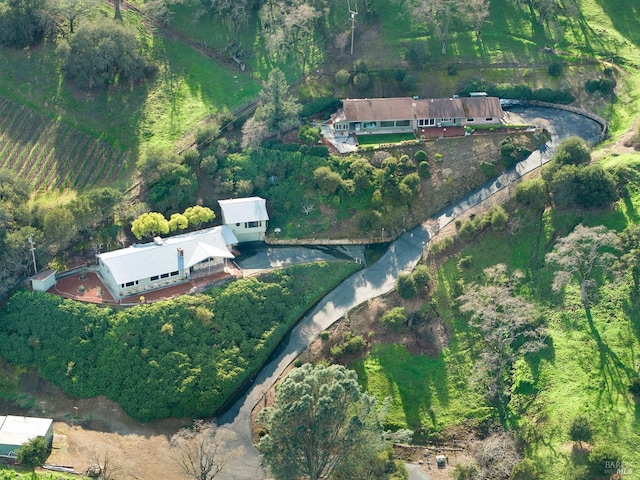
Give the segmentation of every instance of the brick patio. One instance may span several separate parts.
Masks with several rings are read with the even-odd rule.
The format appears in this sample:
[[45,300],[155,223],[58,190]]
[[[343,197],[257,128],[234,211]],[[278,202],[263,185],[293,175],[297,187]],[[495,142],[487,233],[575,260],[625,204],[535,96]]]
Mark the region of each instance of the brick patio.
[[71,275],[58,279],[56,283],[48,292],[67,298],[85,302],[109,305],[132,305],[140,303],[140,297],[143,296],[145,303],[174,298],[181,295],[198,292],[206,288],[233,278],[242,278],[242,271],[234,264],[230,262],[225,269],[225,271],[208,274],[204,273],[194,277],[185,282],[164,288],[147,291],[136,295],[122,298],[118,301],[113,297],[100,278],[95,272],[87,271]]

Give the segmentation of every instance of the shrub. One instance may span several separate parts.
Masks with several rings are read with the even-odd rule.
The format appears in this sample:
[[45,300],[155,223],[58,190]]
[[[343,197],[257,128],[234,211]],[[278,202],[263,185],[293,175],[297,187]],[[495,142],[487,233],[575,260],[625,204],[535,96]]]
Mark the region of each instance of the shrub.
[[420,162],[425,161],[429,158],[428,157],[427,153],[423,150],[419,150],[414,153],[414,157],[415,161]]
[[569,435],[572,441],[577,442],[589,442],[592,438],[593,434],[593,430],[591,425],[589,421],[585,416],[579,416],[574,418],[570,425],[569,430]]
[[457,265],[458,269],[462,270],[463,269],[467,269],[471,267],[472,263],[472,256],[465,256],[458,259]]
[[404,69],[396,69],[394,72],[394,77],[396,81],[401,82],[403,81],[406,75],[406,70]]
[[616,85],[616,83],[615,79],[611,78],[605,78],[600,80],[599,85],[599,91],[604,95],[606,95],[612,93]]
[[397,329],[403,326],[407,321],[407,316],[404,307],[396,307],[384,313],[380,319],[380,322],[383,327],[393,329]]
[[417,293],[416,285],[413,278],[410,274],[402,273],[398,275],[396,282],[396,289],[399,296],[406,299],[414,297]]
[[328,166],[318,167],[314,172],[313,176],[317,186],[324,194],[331,195],[335,193],[338,188],[342,183],[342,178],[340,174],[336,172],[333,172]]
[[412,41],[409,45],[407,50],[406,57],[407,61],[415,68],[420,69],[425,68],[427,63],[429,59],[429,54],[427,46],[425,42],[421,41]]
[[368,67],[365,60],[361,59],[357,59],[359,60],[354,61],[353,67],[356,74],[363,73],[368,73]]
[[350,72],[344,69],[340,69],[342,70],[338,70],[334,76],[334,80],[338,85],[343,86],[347,84],[351,78],[351,76]]
[[298,134],[298,140],[303,143],[309,144],[309,145],[318,143],[321,137],[320,128],[307,124],[301,127]]
[[596,79],[590,79],[585,81],[585,91],[588,93],[594,93],[599,90],[600,81]]
[[425,265],[417,265],[412,274],[414,281],[417,288],[422,288],[426,287],[429,283],[431,279],[428,269]]
[[[332,111],[339,107],[341,103],[340,99],[332,96],[322,96],[311,101],[303,105],[300,115],[304,118],[313,116],[326,110],[330,110]],[[336,73],[336,78],[340,72],[345,72],[347,75],[346,79],[342,85],[346,84],[350,78],[350,74],[345,70],[341,70]],[[338,83],[337,79],[335,83]]]
[[320,338],[324,341],[328,341],[330,337],[330,332],[326,330],[323,330],[320,335]]
[[213,155],[208,155],[203,158],[200,162],[200,167],[202,171],[211,176],[213,176],[217,169],[218,162],[217,158]]
[[618,451],[612,446],[606,444],[602,444],[594,447],[589,454],[588,460],[589,464],[589,469],[593,476],[608,478],[615,473],[616,473],[622,463],[622,459]]
[[419,163],[418,170],[418,174],[420,177],[425,179],[430,178],[431,174],[430,170],[430,166],[428,162],[426,161],[422,161]]
[[519,183],[516,187],[515,194],[516,201],[536,209],[542,209],[549,203],[549,197],[545,181],[540,178],[536,178],[534,179]]
[[548,70],[549,75],[553,77],[557,77],[561,75],[562,73],[562,65],[558,62],[554,62],[549,65]]
[[405,76],[405,77],[402,82],[402,86],[405,91],[410,93],[414,91],[417,85],[417,80],[415,76],[409,75],[410,76]]
[[357,89],[364,92],[364,91],[368,90],[371,84],[371,80],[369,74],[362,72],[364,73],[359,73],[355,75],[353,82]]
[[366,344],[363,337],[360,335],[352,335],[348,332],[350,335],[345,339],[343,344],[345,353],[353,354],[361,352],[365,348]]
[[504,208],[500,205],[496,205],[492,208],[491,215],[491,225],[493,229],[498,230],[503,230],[507,223],[509,218],[507,213]]
[[454,65],[450,65],[447,67],[447,71],[449,76],[453,76],[457,75],[457,67]]
[[197,129],[195,137],[197,146],[200,151],[204,149],[210,144],[219,136],[220,132],[220,126],[214,123],[212,123]]

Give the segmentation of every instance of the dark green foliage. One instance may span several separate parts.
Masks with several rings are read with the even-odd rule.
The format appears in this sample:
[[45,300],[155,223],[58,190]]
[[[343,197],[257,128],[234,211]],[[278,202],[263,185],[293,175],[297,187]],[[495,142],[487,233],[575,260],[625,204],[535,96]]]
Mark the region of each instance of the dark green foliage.
[[[306,118],[311,117],[325,111],[329,111],[333,113],[341,104],[341,99],[331,96],[324,96],[322,97],[316,98],[309,102],[303,105],[300,113],[301,117]],[[341,85],[346,84],[350,78],[350,74],[344,70],[341,70],[336,73],[336,82]],[[346,72],[346,80],[344,80],[345,76],[342,72]],[[338,79],[339,75],[341,77],[339,82]]]
[[183,163],[183,159],[172,152],[154,149],[150,151],[145,157],[138,161],[137,165],[144,183],[148,200],[152,208],[163,213],[171,211],[179,211],[195,203],[195,196],[198,185],[196,176],[192,169]]
[[54,24],[53,20],[49,18],[47,14],[44,10],[45,4],[44,0],[8,0],[0,5],[0,44],[17,48],[22,48],[36,45],[40,43],[48,30],[53,28]]
[[588,442],[592,439],[593,435],[593,430],[591,424],[587,418],[583,416],[578,416],[573,419],[570,425],[569,430],[569,435],[572,441],[577,442]]
[[622,468],[622,459],[619,453],[613,446],[606,444],[599,444],[594,447],[589,454],[588,460],[590,473],[595,476],[608,478],[617,473],[618,469]]
[[[350,479],[362,478],[358,472],[361,468],[366,471],[385,448],[382,434],[381,415],[373,397],[361,392],[355,372],[338,365],[326,366],[306,364],[291,371],[279,385],[273,406],[262,409],[258,420],[264,424],[268,433],[261,438],[258,446],[264,463],[269,466],[273,477],[283,479],[306,478],[313,480],[324,478],[333,478],[332,472],[336,472],[338,478]],[[380,480],[388,478],[387,474],[375,476]]]
[[426,161],[421,161],[418,167],[418,173],[420,177],[426,179],[431,177],[430,164]]
[[417,265],[412,274],[415,284],[417,288],[423,288],[427,286],[430,282],[431,278],[428,268],[424,265]]
[[408,47],[406,54],[406,59],[414,68],[419,69],[424,69],[427,65],[428,60],[429,62],[429,52],[425,41],[416,41],[411,42]]
[[220,134],[220,126],[216,123],[209,123],[205,126],[197,129],[195,137],[198,150],[201,151],[207,148]]
[[494,85],[483,82],[476,79],[472,79],[457,93],[462,96],[468,96],[470,92],[482,91],[487,93],[488,95],[503,98],[526,100],[538,100],[552,103],[569,104],[574,102],[575,98],[570,92],[562,90],[553,90],[549,88],[542,88],[534,91],[527,85],[522,84],[514,85],[506,84]]
[[571,137],[562,141],[556,150],[553,158],[553,162],[559,165],[579,165],[588,164],[591,159],[591,154],[590,149],[584,140],[578,137]]
[[49,453],[49,445],[43,436],[38,436],[25,443],[18,449],[16,461],[31,469],[32,469],[45,463]]
[[422,162],[427,160],[428,158],[427,153],[423,150],[419,150],[414,153],[414,159],[418,162]]
[[75,35],[70,38],[68,44],[61,47],[65,76],[76,83],[81,88],[89,90],[95,88],[104,88],[115,83],[138,82],[153,72],[140,55],[135,34],[120,22],[110,21],[104,19],[99,22],[81,24]]
[[458,74],[457,66],[453,65],[449,65],[448,67],[447,65],[447,72],[449,76],[454,76]]
[[636,377],[632,379],[628,388],[629,393],[633,396],[636,400],[640,398],[640,378]]
[[415,76],[411,75],[406,75],[402,82],[402,87],[404,91],[410,94],[414,92],[416,88],[417,84],[417,80]]
[[417,293],[415,281],[412,275],[407,273],[402,273],[398,275],[396,282],[396,289],[399,296],[406,299],[414,297]]
[[394,329],[398,329],[407,323],[407,315],[404,307],[396,307],[384,313],[380,319],[380,324],[386,328]]
[[590,79],[585,82],[585,91],[592,94],[593,93],[598,92],[603,95],[607,95],[612,93],[617,83],[614,78],[603,78],[599,79]]
[[368,73],[362,72],[363,73],[358,73],[353,77],[353,82],[357,89],[362,92],[366,92],[371,85],[371,79]]
[[[157,418],[212,415],[247,378],[257,371],[301,314],[339,279],[353,271],[353,264],[334,262],[292,267],[260,277],[240,280],[198,296],[186,296],[171,300],[115,311],[31,291],[22,291],[12,296],[0,314],[0,354],[9,362],[22,365],[37,365],[40,374],[75,397],[106,396],[119,403],[127,413],[140,420]],[[323,280],[323,286],[318,288],[319,279]]]
[[562,73],[562,67],[561,63],[557,62],[553,62],[548,66],[548,71],[549,75],[553,77],[557,77],[561,75]]
[[500,230],[504,229],[509,219],[508,215],[504,208],[498,204],[492,207],[491,212],[491,225],[494,230]]
[[335,81],[339,86],[343,86],[347,84],[350,80],[351,76],[350,72],[344,69],[342,69],[337,71],[334,77]]
[[540,478],[540,474],[536,465],[531,459],[524,459],[517,463],[514,467],[509,478],[511,480],[537,480]]
[[540,178],[536,178],[519,183],[516,187],[515,197],[518,202],[536,209],[542,209],[548,204],[549,200],[546,183]]
[[365,60],[361,59],[359,59],[354,62],[353,67],[356,74],[363,73],[368,73],[369,70]]
[[557,207],[563,209],[576,207],[591,208],[598,208],[608,206],[618,198],[617,192],[613,178],[598,165],[592,165],[585,167],[579,167],[572,165],[565,165],[555,172],[549,183],[549,189],[552,195],[554,203]]
[[324,158],[328,158],[329,156],[329,151],[328,147],[323,145],[315,146],[309,148],[307,152],[307,156],[312,156]]
[[213,155],[208,155],[200,160],[200,169],[204,172],[210,176],[212,176],[216,173],[218,164],[218,159]]

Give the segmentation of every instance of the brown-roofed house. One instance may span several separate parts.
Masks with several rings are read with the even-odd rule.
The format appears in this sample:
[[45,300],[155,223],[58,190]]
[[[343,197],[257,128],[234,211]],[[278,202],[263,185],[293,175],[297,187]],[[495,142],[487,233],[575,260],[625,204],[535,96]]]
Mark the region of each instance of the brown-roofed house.
[[389,133],[410,133],[422,128],[437,127],[460,127],[471,125],[500,123],[504,115],[498,98],[485,96],[439,99],[395,98],[349,99],[343,100],[343,108],[333,118],[333,127],[336,133],[376,134]]

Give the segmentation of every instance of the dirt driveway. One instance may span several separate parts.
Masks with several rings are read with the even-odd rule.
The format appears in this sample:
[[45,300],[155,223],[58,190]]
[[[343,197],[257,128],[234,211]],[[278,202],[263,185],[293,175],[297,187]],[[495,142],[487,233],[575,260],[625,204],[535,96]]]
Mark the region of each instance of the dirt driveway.
[[20,396],[17,401],[0,401],[0,411],[7,414],[40,416],[54,419],[54,437],[52,453],[48,459],[49,464],[71,466],[78,472],[84,473],[88,467],[108,460],[114,480],[184,480],[188,479],[171,456],[168,440],[178,430],[189,423],[189,419],[173,419],[143,423],[133,420],[115,403],[104,397],[88,399],[70,399],[56,387],[32,374],[25,374],[20,379]]

